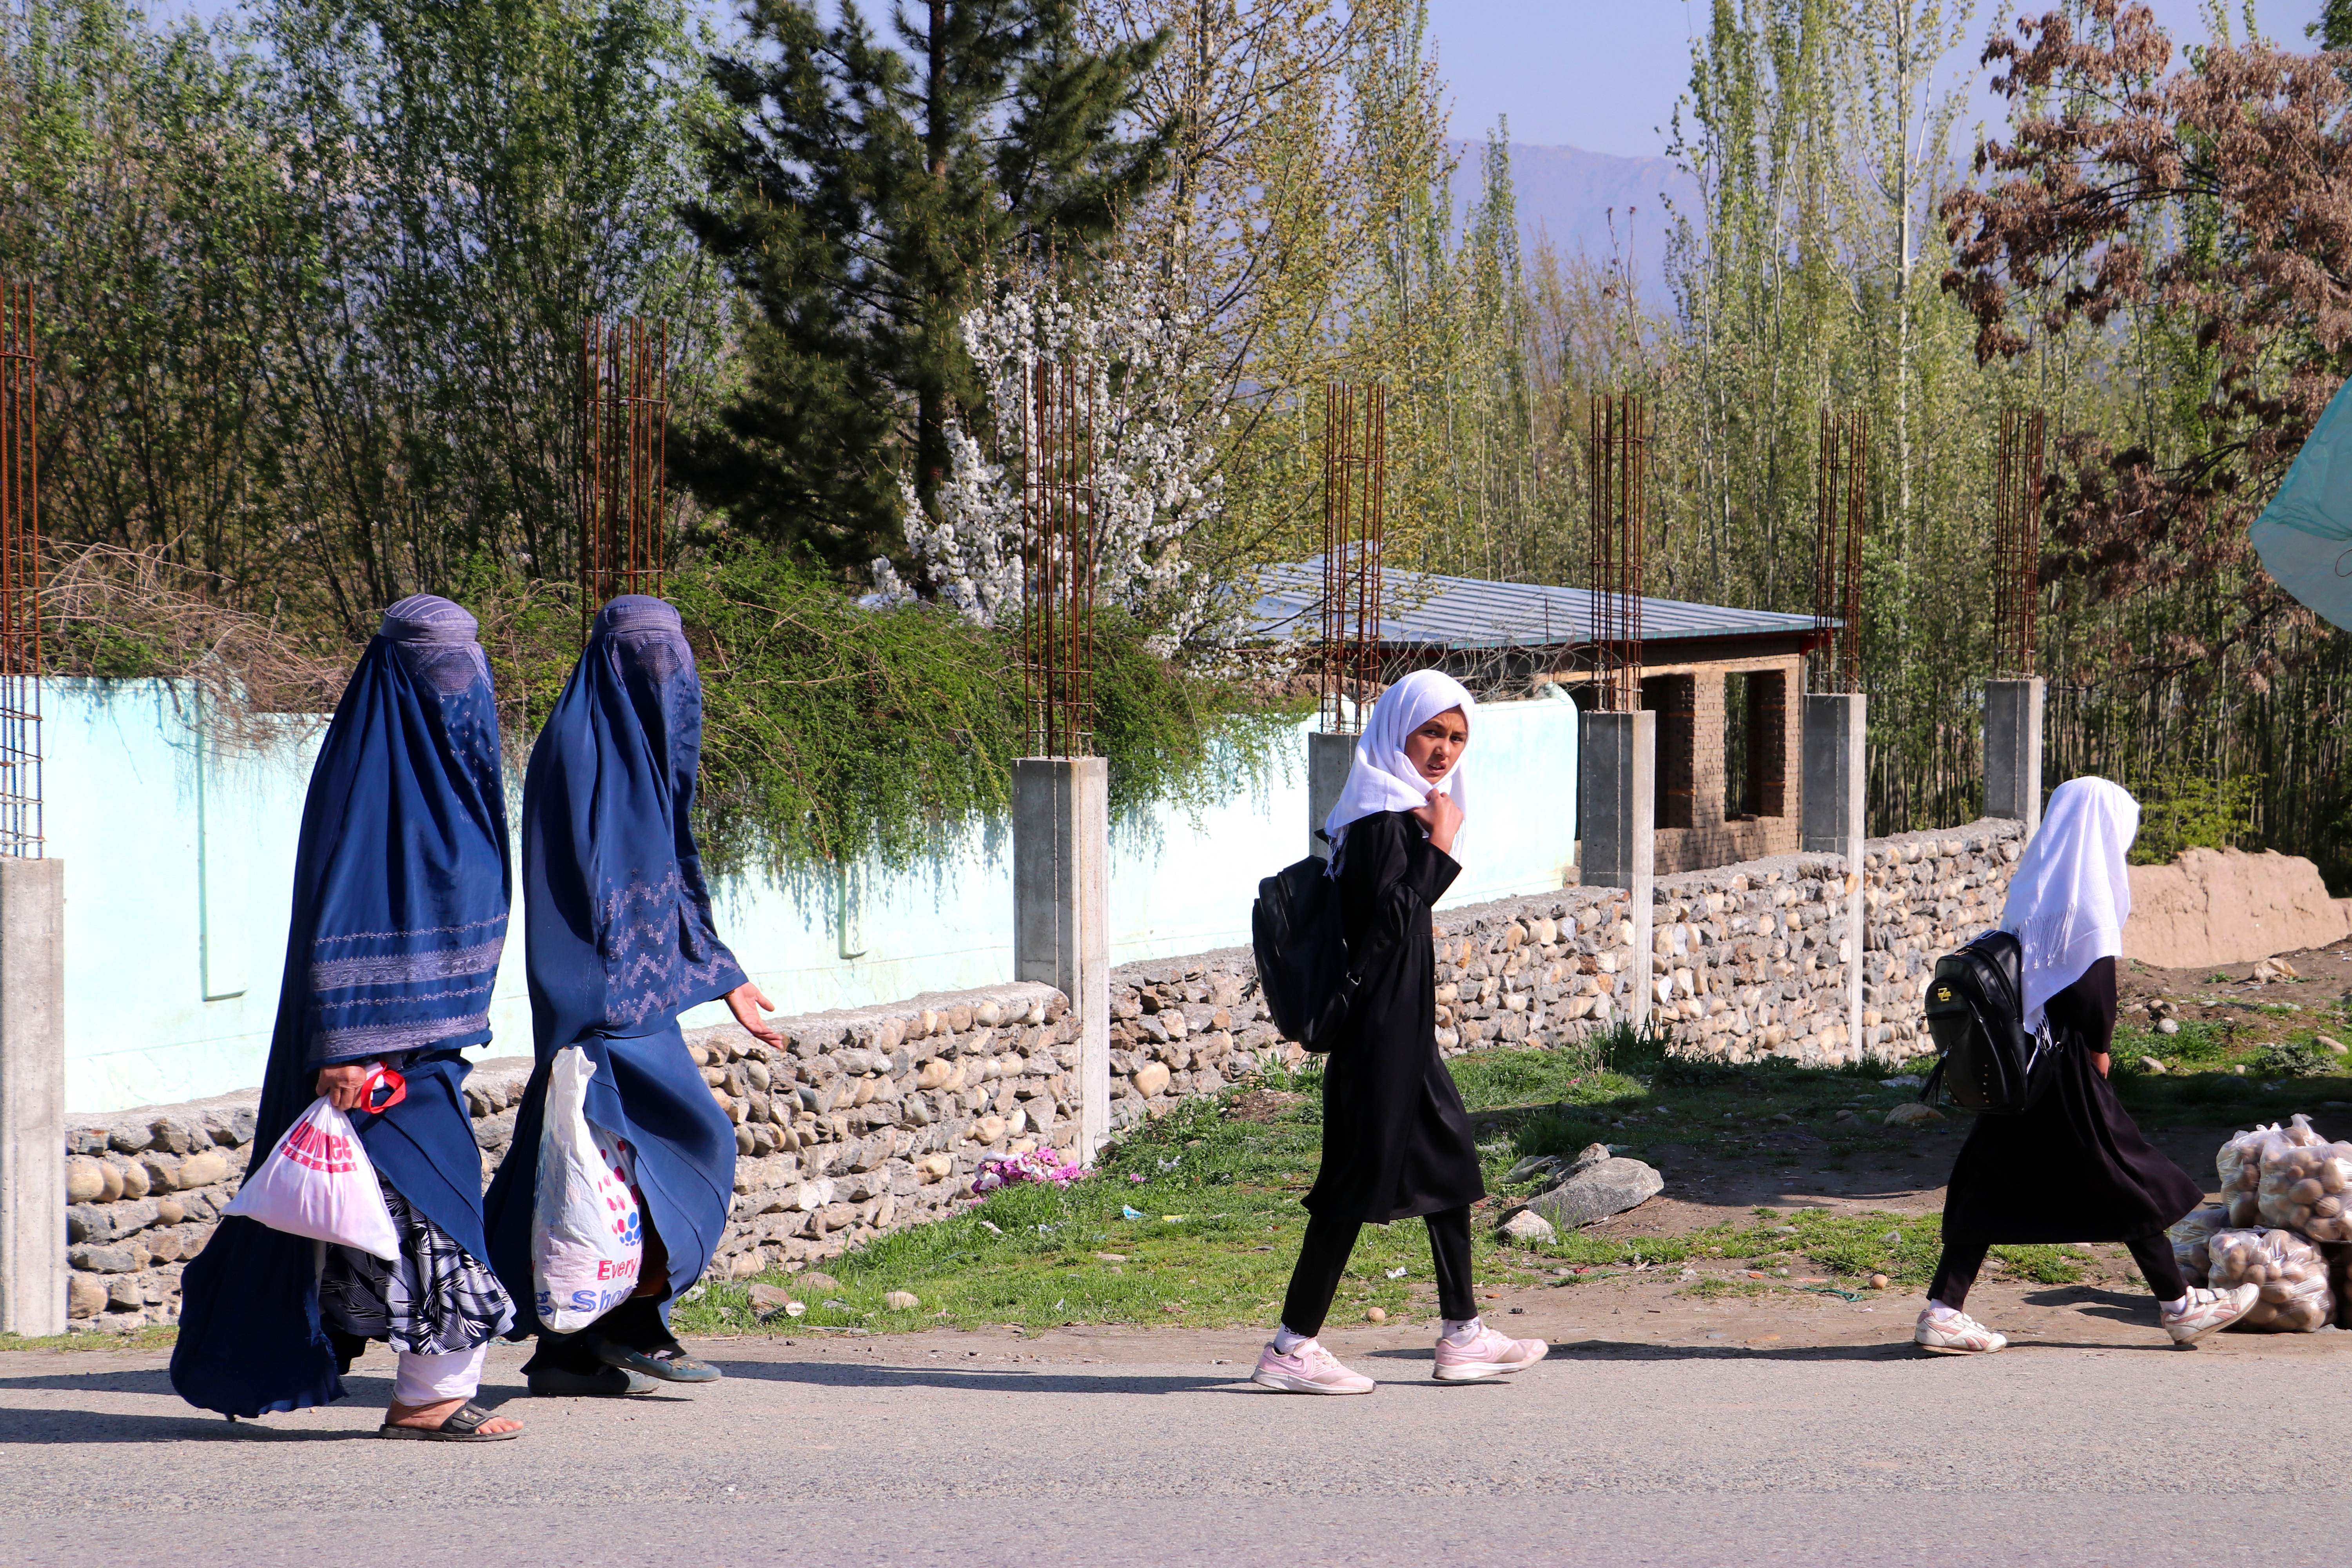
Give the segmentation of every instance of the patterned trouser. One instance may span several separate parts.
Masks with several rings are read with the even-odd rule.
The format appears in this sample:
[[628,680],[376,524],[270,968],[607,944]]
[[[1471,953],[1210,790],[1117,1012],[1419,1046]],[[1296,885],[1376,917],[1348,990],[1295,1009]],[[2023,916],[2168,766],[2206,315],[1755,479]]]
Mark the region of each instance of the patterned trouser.
[[514,1322],[513,1303],[494,1274],[378,1176],[399,1240],[399,1256],[390,1262],[349,1247],[328,1245],[319,1287],[321,1315],[329,1323],[355,1337],[386,1341],[395,1351],[436,1356],[472,1350],[506,1331]]

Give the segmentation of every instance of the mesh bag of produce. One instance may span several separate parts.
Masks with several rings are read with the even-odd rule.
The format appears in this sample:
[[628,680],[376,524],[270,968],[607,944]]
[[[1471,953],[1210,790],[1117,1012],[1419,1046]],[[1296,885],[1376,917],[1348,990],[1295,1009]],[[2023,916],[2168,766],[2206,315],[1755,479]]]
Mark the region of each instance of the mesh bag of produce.
[[2352,1213],[2347,1213],[2352,1190],[2352,1143],[2325,1142],[2310,1129],[2307,1118],[2298,1113],[2286,1130],[2263,1146],[2256,1200],[2259,1217],[2263,1225],[2294,1230],[2315,1241],[2352,1241]]
[[2284,1139],[2284,1130],[2276,1124],[2237,1133],[2220,1148],[2215,1163],[2220,1184],[2220,1204],[2227,1212],[2231,1227],[2253,1228],[2260,1225],[2259,1194],[2262,1159],[2273,1142]]
[[2174,1256],[2189,1284],[2197,1287],[2207,1286],[2210,1268],[2209,1240],[2214,1233],[2227,1227],[2227,1209],[2221,1206],[2211,1205],[2199,1208],[2171,1226],[2168,1232]]
[[2249,1330],[2288,1332],[2311,1332],[2333,1321],[2334,1299],[2328,1281],[2328,1265],[2316,1245],[2283,1229],[2262,1231],[2226,1229],[2214,1233],[2209,1241],[2210,1287],[2226,1290],[2252,1283],[2261,1292],[2256,1305],[2232,1327]]

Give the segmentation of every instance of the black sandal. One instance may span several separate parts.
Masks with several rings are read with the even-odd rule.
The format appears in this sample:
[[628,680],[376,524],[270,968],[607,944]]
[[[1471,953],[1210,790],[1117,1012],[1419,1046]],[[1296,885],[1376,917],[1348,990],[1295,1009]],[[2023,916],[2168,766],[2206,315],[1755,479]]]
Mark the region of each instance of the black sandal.
[[695,1384],[719,1381],[722,1374],[718,1367],[692,1358],[676,1342],[643,1350],[605,1341],[599,1343],[598,1353],[606,1366],[668,1383]]
[[396,1425],[388,1421],[379,1427],[378,1436],[386,1438],[448,1442],[489,1442],[508,1440],[522,1436],[522,1427],[494,1434],[478,1430],[494,1415],[492,1412],[468,1400],[435,1428]]

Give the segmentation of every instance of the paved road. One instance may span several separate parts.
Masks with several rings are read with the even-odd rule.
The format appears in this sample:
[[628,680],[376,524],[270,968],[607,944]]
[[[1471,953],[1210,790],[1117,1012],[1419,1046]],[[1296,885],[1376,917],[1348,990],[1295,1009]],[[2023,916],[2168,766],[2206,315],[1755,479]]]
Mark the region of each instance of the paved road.
[[[1991,1303],[2028,1336],[2012,1352],[1972,1361],[1918,1358],[1895,1344],[1912,1303],[1812,1300],[1776,1309],[1680,1303],[1662,1289],[1601,1286],[1533,1294],[1512,1325],[1570,1342],[1513,1384],[1452,1387],[1431,1384],[1425,1330],[1367,1330],[1330,1337],[1383,1384],[1370,1398],[1283,1399],[1245,1385],[1254,1337],[1184,1331],[916,1335],[891,1339],[705,1342],[728,1380],[678,1398],[513,1404],[530,1436],[475,1449],[367,1440],[388,1389],[389,1358],[362,1363],[352,1404],[254,1425],[196,1416],[170,1394],[160,1353],[87,1352],[0,1354],[0,1563],[26,1565],[506,1563],[603,1565],[1266,1563],[1305,1564],[2094,1563],[2340,1564],[2352,1557],[2352,1335],[2227,1340],[2194,1355],[2167,1351],[2128,1299],[2066,1291]],[[518,1352],[494,1356],[488,1396],[519,1394]]]

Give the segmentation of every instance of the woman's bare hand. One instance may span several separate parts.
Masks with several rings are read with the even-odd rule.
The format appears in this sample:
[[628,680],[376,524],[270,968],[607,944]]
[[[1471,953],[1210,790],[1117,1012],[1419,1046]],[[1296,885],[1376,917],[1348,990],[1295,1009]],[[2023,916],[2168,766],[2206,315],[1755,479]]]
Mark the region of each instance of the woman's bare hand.
[[761,1017],[761,1012],[774,1012],[775,1005],[749,980],[726,994],[726,1003],[739,1024],[756,1038],[772,1048],[783,1049],[787,1043],[782,1034]]
[[316,1079],[315,1092],[329,1099],[336,1108],[346,1111],[362,1108],[368,1096],[366,1083],[374,1064],[346,1064],[321,1069]]
[[1432,844],[1442,852],[1450,853],[1456,834],[1465,818],[1463,811],[1448,794],[1438,788],[1432,788],[1424,804],[1409,814],[1427,828]]

